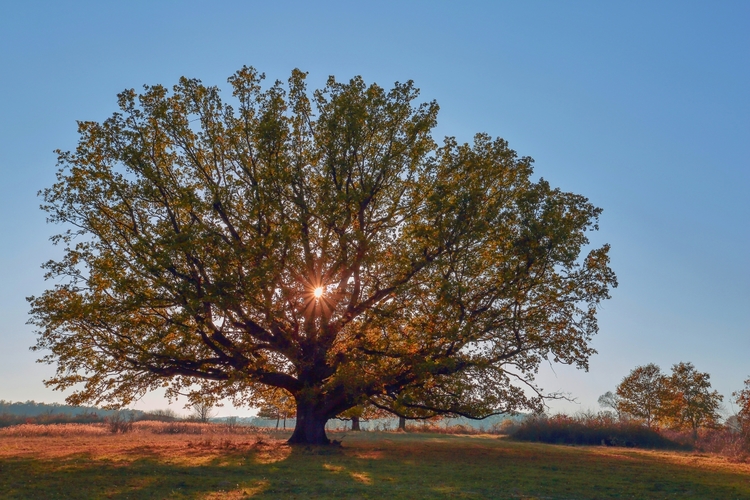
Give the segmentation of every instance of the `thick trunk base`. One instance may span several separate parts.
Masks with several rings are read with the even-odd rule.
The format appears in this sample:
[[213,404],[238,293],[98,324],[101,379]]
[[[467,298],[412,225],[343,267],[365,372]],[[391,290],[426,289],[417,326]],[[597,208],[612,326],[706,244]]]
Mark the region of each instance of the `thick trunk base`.
[[352,417],[352,426],[351,430],[354,431],[360,431],[360,421],[359,417]]
[[328,445],[331,443],[326,434],[325,428],[328,418],[321,417],[308,412],[303,413],[298,411],[295,428],[292,435],[288,441],[289,444],[298,445]]

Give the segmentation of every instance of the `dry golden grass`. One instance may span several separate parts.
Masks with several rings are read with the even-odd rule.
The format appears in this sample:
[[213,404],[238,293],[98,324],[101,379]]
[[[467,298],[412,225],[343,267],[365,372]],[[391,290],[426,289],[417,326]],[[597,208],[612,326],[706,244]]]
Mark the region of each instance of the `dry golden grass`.
[[281,460],[291,449],[282,441],[249,427],[230,429],[224,426],[195,423],[182,423],[183,432],[176,432],[170,422],[136,422],[132,431],[124,434],[111,434],[105,424],[76,424],[42,425],[26,424],[0,429],[0,457],[31,457],[49,459],[84,454],[92,460],[108,460],[118,462],[130,462],[147,457],[174,463],[191,464],[206,463],[229,453],[254,452],[261,464]]
[[84,424],[68,423],[66,424],[38,425],[39,424],[23,424],[0,428],[0,437],[60,437],[105,435],[109,433],[104,424]]

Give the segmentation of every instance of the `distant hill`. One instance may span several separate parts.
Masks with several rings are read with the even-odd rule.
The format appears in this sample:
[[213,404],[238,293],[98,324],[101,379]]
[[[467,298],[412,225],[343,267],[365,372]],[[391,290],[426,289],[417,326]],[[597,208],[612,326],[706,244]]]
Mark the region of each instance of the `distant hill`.
[[[0,400],[0,415],[4,414],[18,416],[24,416],[33,417],[43,415],[70,415],[95,414],[102,417],[110,415],[115,412],[112,410],[107,410],[95,407],[77,406],[64,405],[56,403],[38,403],[34,401],[18,402],[13,402]],[[136,410],[131,410],[136,417],[141,415],[143,412]]]

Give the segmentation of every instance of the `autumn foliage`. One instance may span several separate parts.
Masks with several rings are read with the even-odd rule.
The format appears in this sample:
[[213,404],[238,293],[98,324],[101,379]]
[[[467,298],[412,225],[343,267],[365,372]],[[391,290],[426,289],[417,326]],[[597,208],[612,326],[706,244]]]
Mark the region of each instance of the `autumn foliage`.
[[643,420],[648,427],[661,426],[677,430],[688,429],[692,431],[694,439],[698,439],[698,429],[717,427],[720,420],[719,410],[722,397],[717,391],[711,391],[710,374],[697,371],[692,363],[681,362],[672,366],[672,373],[668,376],[663,374],[655,363],[637,367],[618,384],[616,395],[605,395],[600,398],[600,403],[613,408],[621,416]]

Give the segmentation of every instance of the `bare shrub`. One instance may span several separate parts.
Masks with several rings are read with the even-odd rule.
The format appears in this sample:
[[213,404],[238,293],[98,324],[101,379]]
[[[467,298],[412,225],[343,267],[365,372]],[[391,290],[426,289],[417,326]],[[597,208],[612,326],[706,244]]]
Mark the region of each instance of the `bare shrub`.
[[105,423],[112,434],[120,433],[126,433],[131,431],[135,420],[132,412],[122,411],[118,411],[105,418]]
[[252,426],[236,425],[234,427],[222,424],[203,423],[191,421],[175,421],[171,422],[151,421],[139,421],[134,424],[134,430],[137,432],[146,432],[154,434],[181,434],[196,435],[219,434],[258,434],[259,428]]
[[[744,431],[744,429],[734,427],[731,421],[722,426],[714,428],[702,429],[699,433],[694,446],[696,450],[722,455],[733,461],[740,462],[745,462],[750,461],[750,434]],[[682,436],[682,440],[687,440],[693,437],[691,433],[689,436]]]
[[709,429],[700,433],[695,446],[698,450],[722,455],[734,461],[746,461],[750,455],[750,451],[747,446],[747,442],[744,436],[739,433],[733,432],[723,427],[722,429]]

